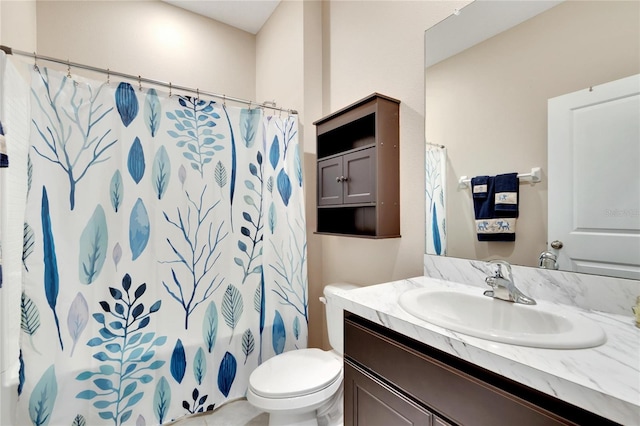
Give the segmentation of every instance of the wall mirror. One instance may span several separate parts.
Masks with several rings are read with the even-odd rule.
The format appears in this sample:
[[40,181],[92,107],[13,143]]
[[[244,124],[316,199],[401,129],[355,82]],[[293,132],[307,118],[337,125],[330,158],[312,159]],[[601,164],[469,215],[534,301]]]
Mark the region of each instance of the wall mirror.
[[[426,234],[426,253],[481,260],[504,259],[514,264],[537,267],[540,253],[547,250],[548,213],[548,190],[554,184],[547,174],[547,107],[548,99],[575,92],[640,73],[640,3],[624,1],[521,1],[513,2],[476,0],[425,32]],[[535,167],[541,167],[541,182],[536,184],[523,183],[519,185],[519,217],[517,221],[515,242],[481,242],[477,240],[471,192],[469,188],[461,188],[457,180],[462,176],[495,175],[508,172],[529,173]]]

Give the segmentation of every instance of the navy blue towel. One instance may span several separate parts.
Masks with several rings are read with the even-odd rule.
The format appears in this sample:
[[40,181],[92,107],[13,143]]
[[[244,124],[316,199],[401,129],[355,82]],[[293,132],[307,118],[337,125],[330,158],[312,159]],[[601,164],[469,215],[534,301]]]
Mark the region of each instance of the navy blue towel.
[[495,175],[495,217],[508,218],[517,218],[519,213],[518,205],[519,201],[519,180],[516,173],[508,173],[508,174]]
[[494,217],[494,177],[486,176],[478,176],[471,179],[471,185],[473,197],[475,219],[489,219]]
[[495,194],[496,178],[491,176],[479,176],[471,179],[471,183],[473,198],[476,229],[478,241],[515,241],[515,218],[501,218],[496,216],[495,205]]

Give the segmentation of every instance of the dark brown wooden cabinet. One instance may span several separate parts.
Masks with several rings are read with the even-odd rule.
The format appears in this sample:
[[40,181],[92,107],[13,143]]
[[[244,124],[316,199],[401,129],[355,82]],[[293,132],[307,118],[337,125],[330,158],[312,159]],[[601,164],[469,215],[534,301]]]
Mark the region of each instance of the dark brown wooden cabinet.
[[345,417],[352,420],[350,424],[361,426],[400,426],[404,425],[445,426],[451,425],[392,387],[377,379],[361,368],[346,360],[344,370],[344,387],[345,395],[352,401],[345,413]]
[[317,194],[318,233],[339,234],[364,237],[385,238],[400,236],[399,191],[399,100],[375,93],[361,100],[315,122],[317,133],[317,163],[318,177]]
[[346,154],[318,161],[318,206],[340,206],[352,204],[365,204],[376,203],[376,188],[375,184],[376,174],[376,149],[371,147],[352,151]]
[[422,425],[433,426],[462,425],[485,426],[508,425],[531,426],[572,425],[612,425],[617,424],[595,414],[523,385],[411,339],[352,314],[345,313],[344,392],[344,426],[377,425]]

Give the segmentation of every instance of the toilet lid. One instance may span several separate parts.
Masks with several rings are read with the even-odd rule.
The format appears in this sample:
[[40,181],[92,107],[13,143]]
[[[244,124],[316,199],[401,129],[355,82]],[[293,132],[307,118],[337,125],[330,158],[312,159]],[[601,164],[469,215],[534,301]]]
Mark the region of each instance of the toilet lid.
[[338,378],[342,369],[342,359],[328,352],[316,348],[288,351],[269,359],[262,364],[250,375],[249,384],[252,391],[260,396],[274,398],[284,398],[304,395],[316,392],[328,386]]

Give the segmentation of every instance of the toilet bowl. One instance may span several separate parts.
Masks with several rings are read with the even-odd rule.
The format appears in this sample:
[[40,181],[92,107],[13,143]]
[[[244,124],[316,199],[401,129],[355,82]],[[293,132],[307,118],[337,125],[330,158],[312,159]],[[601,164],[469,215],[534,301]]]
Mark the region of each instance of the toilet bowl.
[[321,424],[329,426],[338,426],[342,424],[343,340],[343,310],[332,305],[331,295],[337,291],[358,288],[350,284],[332,284],[326,286],[324,290],[325,298],[320,298],[325,304],[329,341],[334,350],[326,351],[315,348],[294,350],[280,354],[266,361],[255,369],[250,376],[247,399],[253,406],[269,413],[269,426],[295,425],[300,426],[318,426],[318,413],[322,413]]

